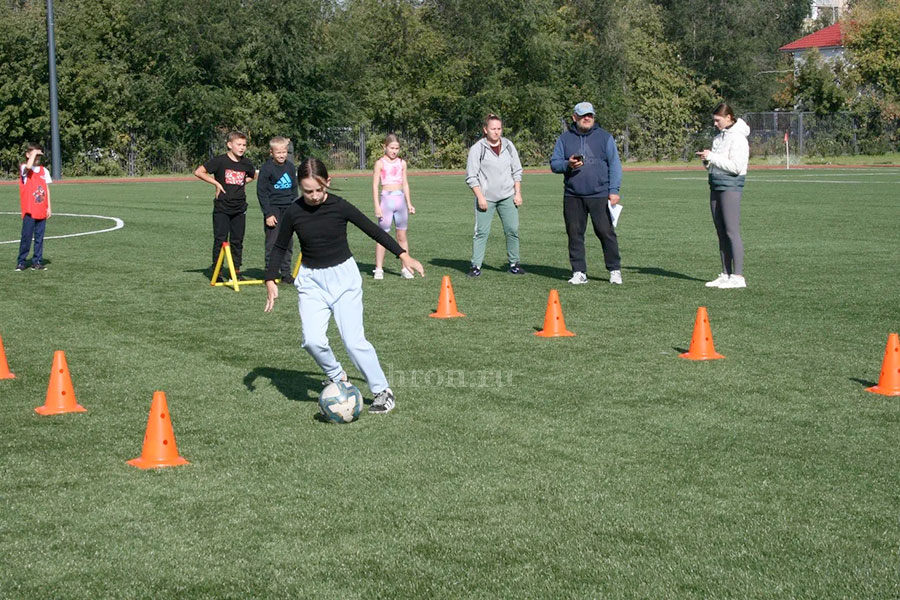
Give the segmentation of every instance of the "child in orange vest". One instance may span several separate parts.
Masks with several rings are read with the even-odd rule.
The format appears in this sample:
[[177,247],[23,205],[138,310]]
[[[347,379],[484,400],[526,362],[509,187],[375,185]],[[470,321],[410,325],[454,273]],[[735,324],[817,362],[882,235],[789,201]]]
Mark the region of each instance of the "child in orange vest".
[[43,151],[40,145],[31,143],[26,150],[26,163],[20,165],[20,177],[19,181],[20,203],[23,221],[19,253],[15,271],[23,271],[26,267],[26,259],[31,248],[32,238],[34,241],[34,250],[31,266],[32,270],[45,270],[43,263],[43,244],[46,221],[52,214],[50,200],[49,185],[52,180],[46,168],[39,165]]

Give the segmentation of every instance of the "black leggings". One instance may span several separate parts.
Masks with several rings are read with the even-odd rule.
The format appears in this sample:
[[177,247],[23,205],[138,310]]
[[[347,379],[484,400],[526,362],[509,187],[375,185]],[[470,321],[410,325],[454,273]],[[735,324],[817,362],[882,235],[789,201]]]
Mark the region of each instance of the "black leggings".
[[742,190],[715,191],[710,190],[710,206],[712,215],[719,241],[720,254],[724,273],[742,275],[744,252],[740,231],[740,205]]

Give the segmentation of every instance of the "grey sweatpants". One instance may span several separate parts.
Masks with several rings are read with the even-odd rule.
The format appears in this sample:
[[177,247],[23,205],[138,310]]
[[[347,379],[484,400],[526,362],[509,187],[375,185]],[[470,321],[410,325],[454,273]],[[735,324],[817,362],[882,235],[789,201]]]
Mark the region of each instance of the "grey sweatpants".
[[743,263],[744,253],[740,230],[740,205],[742,190],[715,191],[710,190],[710,206],[712,215],[719,241],[719,249],[724,273],[729,274],[743,275]]

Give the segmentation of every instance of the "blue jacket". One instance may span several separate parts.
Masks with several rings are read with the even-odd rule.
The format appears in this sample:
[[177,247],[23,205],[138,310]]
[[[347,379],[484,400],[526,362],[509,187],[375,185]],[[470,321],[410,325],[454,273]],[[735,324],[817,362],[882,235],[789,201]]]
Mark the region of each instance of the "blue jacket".
[[[581,133],[573,122],[567,131],[560,135],[556,142],[550,162],[551,170],[555,173],[564,173],[564,195],[591,198],[605,199],[611,194],[619,194],[622,177],[622,168],[614,139],[610,133],[596,125],[588,133]],[[581,168],[573,170],[569,168],[568,157],[579,154],[583,155],[584,164]]]

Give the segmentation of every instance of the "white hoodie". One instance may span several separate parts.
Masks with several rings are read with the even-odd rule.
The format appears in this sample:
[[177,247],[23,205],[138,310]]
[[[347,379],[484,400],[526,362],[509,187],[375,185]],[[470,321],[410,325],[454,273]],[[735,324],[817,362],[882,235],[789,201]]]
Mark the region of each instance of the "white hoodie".
[[718,133],[712,142],[711,151],[707,158],[707,166],[710,176],[710,182],[726,180],[746,175],[749,157],[749,144],[747,138],[750,132],[750,128],[743,119],[739,118],[732,126]]

